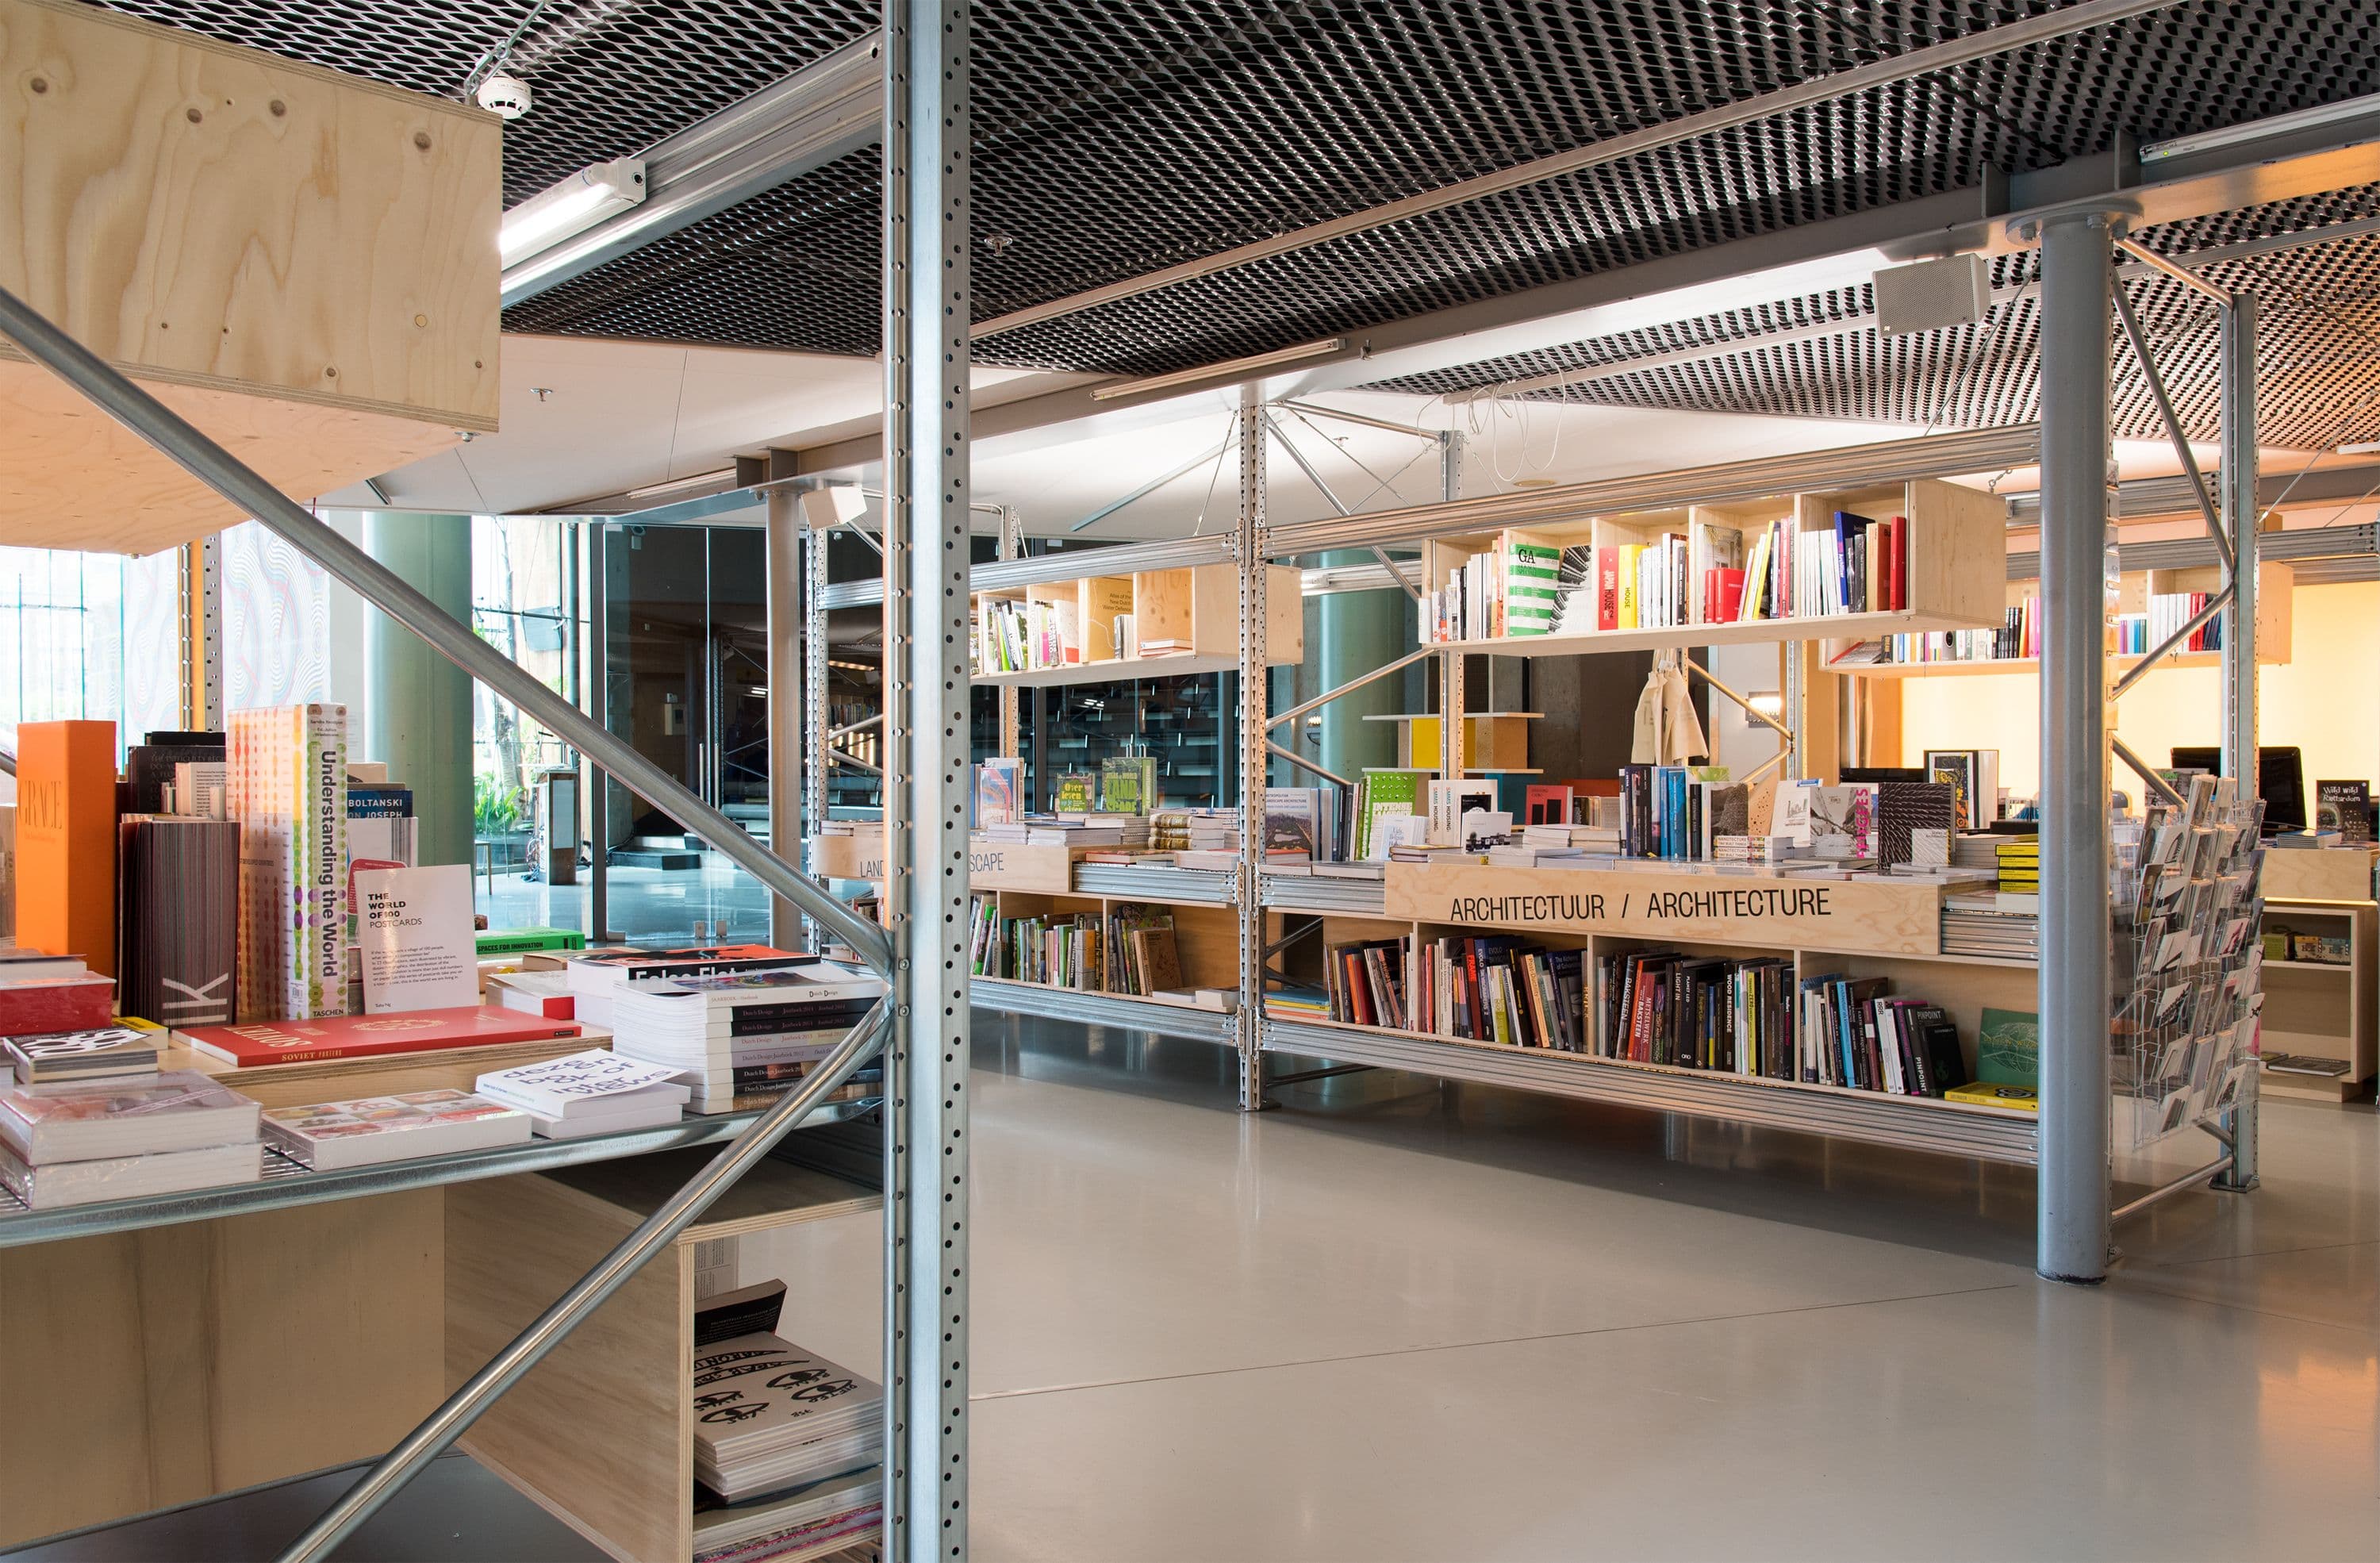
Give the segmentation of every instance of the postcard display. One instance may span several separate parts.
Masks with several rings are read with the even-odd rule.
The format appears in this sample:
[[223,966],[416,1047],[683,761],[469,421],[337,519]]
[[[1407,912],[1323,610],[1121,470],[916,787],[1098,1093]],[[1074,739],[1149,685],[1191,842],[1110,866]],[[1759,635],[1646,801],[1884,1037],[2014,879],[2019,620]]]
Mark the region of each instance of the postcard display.
[[2153,802],[2142,818],[2117,821],[2112,1043],[2117,1145],[2137,1148],[2229,1109],[2252,1085],[2262,1003],[2261,800],[2240,801],[2231,780],[2196,777],[2182,806]]

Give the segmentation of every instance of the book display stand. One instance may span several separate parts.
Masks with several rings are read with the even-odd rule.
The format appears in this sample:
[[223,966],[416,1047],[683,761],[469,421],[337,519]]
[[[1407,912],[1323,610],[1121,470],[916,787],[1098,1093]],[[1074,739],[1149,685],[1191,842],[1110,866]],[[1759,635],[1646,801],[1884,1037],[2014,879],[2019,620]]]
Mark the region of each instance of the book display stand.
[[[1274,741],[1273,728],[1416,661],[1436,664],[1439,709],[1394,714],[1402,765],[1446,778],[1526,773],[1528,711],[1465,712],[1461,672],[1466,655],[1530,657],[1742,643],[1829,643],[1820,655],[1785,657],[1784,775],[1832,770],[1830,728],[1806,709],[1817,676],[1914,676],[1932,668],[1828,665],[1832,651],[1885,637],[1991,631],[2035,588],[2008,580],[2009,503],[1947,479],[2031,465],[2041,454],[2037,429],[1948,435],[1574,486],[1458,500],[1459,437],[1438,433],[1448,500],[1433,504],[1267,527],[1262,440],[1240,440],[1241,523],[1235,534],[1106,547],[1087,576],[1082,553],[1002,561],[973,572],[978,617],[997,604],[1040,604],[1044,621],[1097,595],[1122,606],[1122,584],[1158,571],[1239,573],[1241,690],[1263,689],[1282,572],[1269,563],[1368,548],[1382,559],[1382,580],[1352,583],[1347,566],[1320,571],[1327,589],[1401,584],[1415,600],[1421,649],[1281,713],[1244,700],[1240,738],[1241,863],[1231,875],[1070,863],[1067,880],[978,852],[974,877],[980,915],[1034,924],[1108,918],[1123,903],[1169,907],[1196,935],[1186,980],[1211,989],[1236,979],[1237,1011],[1210,1017],[1111,991],[1104,975],[1078,987],[978,976],[973,1000],[982,1008],[1212,1040],[1240,1052],[1243,1109],[1267,1108],[1269,1087],[1361,1067],[1388,1068],[1966,1157],[2036,1165],[2061,1123],[2017,1108],[1467,1039],[1423,1030],[1318,1018],[1306,1005],[1267,1004],[1271,986],[1315,976],[1320,949],[1368,942],[1400,951],[1413,971],[1434,941],[1466,933],[1520,932],[1587,963],[1662,942],[1692,954],[1781,962],[1797,981],[1833,977],[1920,995],[1951,1018],[1971,1067],[1986,1012],[2032,1013],[2048,996],[2033,958],[1945,952],[1938,884],[1833,883],[1833,928],[1753,915],[1691,930],[1635,915],[1548,915],[1536,907],[1627,893],[1590,872],[1396,863],[1378,879],[1266,872],[1254,849],[1271,759],[1351,787]],[[2213,658],[2233,679],[2245,660],[2287,657],[2289,570],[2269,566],[2204,578],[2168,572],[2138,575],[2110,610],[2149,614],[2149,600],[2195,592],[2199,611],[2167,642],[2098,663],[2112,695],[2174,658]],[[1525,604],[1529,577],[1658,558],[1734,568],[1706,596],[1677,585],[1670,606],[1618,624],[1555,622],[1546,603]],[[2252,1187],[2254,1083],[2227,1058],[2221,1087],[2159,1097],[2159,1113],[2212,1125],[2228,1154],[2155,1195],[2216,1178],[2225,1187]],[[2095,1117],[2103,1143],[2117,1112],[2119,1044],[2107,1009],[2095,1098],[2062,1109]],[[1621,876],[1637,891],[1686,893],[1739,881],[1647,867]],[[2229,489],[2205,510],[2229,557],[2249,533]],[[2219,618],[2226,637],[2217,652],[2190,652],[2186,641]],[[836,605],[869,600],[865,583],[835,589]],[[1242,428],[1262,428],[1266,410],[1244,397]],[[1274,1059],[1319,1060],[1325,1067],[1277,1072]],[[1392,547],[1419,551],[1419,572],[1386,555]],[[2237,351],[2225,358],[2227,376],[2251,372]],[[1027,673],[998,672],[978,681],[1013,685]],[[1221,934],[1236,924],[1236,970]],[[2146,770],[2118,739],[2114,757]],[[1086,657],[1114,650],[1092,636]]]

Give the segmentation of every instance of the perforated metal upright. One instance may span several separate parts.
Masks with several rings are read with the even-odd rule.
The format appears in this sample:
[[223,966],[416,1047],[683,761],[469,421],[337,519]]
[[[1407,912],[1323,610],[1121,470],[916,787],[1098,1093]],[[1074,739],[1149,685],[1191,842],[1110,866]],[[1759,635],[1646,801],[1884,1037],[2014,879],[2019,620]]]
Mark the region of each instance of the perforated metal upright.
[[1264,915],[1259,891],[1264,833],[1264,799],[1269,769],[1269,675],[1266,659],[1267,566],[1265,508],[1266,442],[1259,392],[1252,383],[1241,388],[1238,444],[1239,506],[1232,543],[1239,589],[1240,846],[1236,897],[1239,974],[1236,1026],[1240,1060],[1240,1104],[1244,1110],[1258,1110],[1263,1105]]
[[884,346],[885,369],[884,637],[885,907],[892,946],[893,1024],[886,1056],[886,1545],[895,1563],[966,1555],[968,1157],[966,1140],[969,690],[966,651],[969,591],[969,7],[965,0],[888,0],[884,11]]
[[[2257,566],[2261,527],[2256,407],[2258,302],[2252,294],[2235,292],[2222,312],[2222,510],[2231,543],[2231,600],[2223,624],[2224,768],[2246,798],[2254,796],[2259,784],[2258,728]],[[2238,1104],[2223,1113],[2218,1125],[2228,1138],[2230,1165],[2216,1175],[2212,1186],[2237,1193],[2258,1187],[2259,1072],[2250,1071]]]

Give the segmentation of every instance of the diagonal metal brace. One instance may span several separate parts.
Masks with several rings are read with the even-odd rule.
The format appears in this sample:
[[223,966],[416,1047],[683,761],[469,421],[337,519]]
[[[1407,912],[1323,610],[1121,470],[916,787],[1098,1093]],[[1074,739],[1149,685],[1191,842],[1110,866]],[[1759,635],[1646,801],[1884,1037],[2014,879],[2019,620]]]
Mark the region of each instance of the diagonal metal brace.
[[613,777],[655,803],[847,944],[873,971],[891,975],[891,944],[880,928],[863,919],[626,743],[601,727],[358,547],[307,511],[13,294],[0,287],[0,334],[5,334],[111,416],[239,510],[277,534],[478,680],[584,754]]
[[2113,290],[2117,310],[2137,362],[2187,477],[2227,574],[2237,568],[2233,546],[2183,429],[2174,408],[2138,315],[2126,292],[2119,285]]
[[2228,585],[2212,595],[2204,607],[2187,620],[2116,682],[2109,693],[2110,700],[2118,698],[2160,665],[2164,658],[2184,647],[2192,636],[2223,612],[2232,602],[2236,586]]
[[281,1555],[280,1563],[313,1563],[324,1557],[468,1428],[510,1387],[651,1260],[663,1252],[719,1198],[805,1119],[813,1108],[882,1049],[891,1032],[890,999],[881,999],[799,1088],[773,1105],[482,1368],[383,1458]]

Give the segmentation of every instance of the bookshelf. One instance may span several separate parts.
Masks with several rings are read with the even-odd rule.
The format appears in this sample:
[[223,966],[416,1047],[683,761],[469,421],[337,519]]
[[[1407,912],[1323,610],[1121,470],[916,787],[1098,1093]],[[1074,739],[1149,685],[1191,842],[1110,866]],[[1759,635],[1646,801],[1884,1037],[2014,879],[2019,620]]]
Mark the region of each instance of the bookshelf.
[[[1837,661],[1832,659],[1857,654],[1858,641],[1828,643],[1818,671],[1830,674],[1873,679],[1995,675],[2038,675],[2039,660],[2034,657],[1898,662]],[[2287,563],[2266,561],[2258,564],[2254,645],[2259,666],[2286,665],[2292,660],[2294,572]],[[2218,590],[2221,584],[2216,571],[2194,570],[2129,571],[2120,576],[2114,612],[2143,613],[2151,598],[2166,594]],[[2222,665],[2220,650],[2172,652],[2159,662],[2159,668],[2214,668]],[[2008,583],[2005,607],[2017,608],[2038,591],[2037,581],[2018,578]],[[2112,652],[2107,657],[2111,672],[2119,675],[2145,660],[2143,655]]]
[[[2347,940],[2349,958],[2343,964],[2267,957],[2263,963],[2265,1001],[2260,1046],[2265,1054],[2308,1055],[2347,1061],[2347,1072],[2337,1077],[2259,1070],[2259,1090],[2277,1098],[2338,1104],[2369,1096],[2380,1072],[2380,1024],[2374,1007],[2380,1004],[2380,964],[2375,964],[2375,948],[2380,948],[2380,905],[2370,901],[2266,899],[2264,929]],[[2269,878],[2278,859],[2350,854],[2275,851],[2265,854],[2265,874]]]
[[[685,1560],[692,1552],[694,1428],[686,1387],[692,1371],[695,1253],[699,1242],[787,1230],[880,1209],[877,1190],[772,1157],[759,1162],[661,1257],[638,1273],[496,1402],[460,1442],[467,1451],[617,1558]],[[701,1169],[705,1152],[683,1151],[454,1188],[445,1206],[445,1378],[450,1388],[460,1384]],[[804,1320],[787,1316],[777,1333],[800,1341]]]
[[[1239,669],[1239,585],[1235,566],[1216,564],[1138,572],[977,591],[974,607],[978,629],[974,681],[980,685],[1035,687],[1232,672]],[[1075,629],[1065,644],[1078,660],[1001,672],[983,658],[982,629],[1004,613],[1038,609],[1051,622],[1070,612]],[[1264,647],[1266,665],[1294,664],[1305,660],[1302,576],[1291,566],[1269,565]],[[1161,655],[1140,654],[1136,648],[1163,641],[1174,642],[1185,648]],[[1130,616],[1130,634],[1119,638],[1116,621]]]
[[[1741,531],[1747,539],[1770,522],[1792,518],[1810,535],[1841,510],[1875,518],[1907,516],[1909,547],[1907,568],[1908,608],[1891,611],[1711,622],[1694,603],[1694,622],[1671,626],[1467,638],[1433,643],[1448,651],[1535,657],[1815,639],[1856,638],[1997,624],[2003,611],[2006,505],[1989,494],[1928,478],[1896,484],[1786,493],[1766,498],[1620,513],[1529,527],[1515,534],[1522,539],[1559,547],[1652,544],[1666,537],[1689,535],[1699,523]],[[1425,543],[1424,564],[1433,588],[1443,588],[1470,556],[1497,548],[1507,533],[1501,530],[1433,537]]]
[[[1538,774],[1529,767],[1529,722],[1544,720],[1541,712],[1464,712],[1463,746],[1458,764],[1463,771],[1483,774]],[[1400,769],[1434,769],[1440,756],[1441,716],[1432,713],[1366,714],[1363,721],[1398,723],[1398,766]]]

